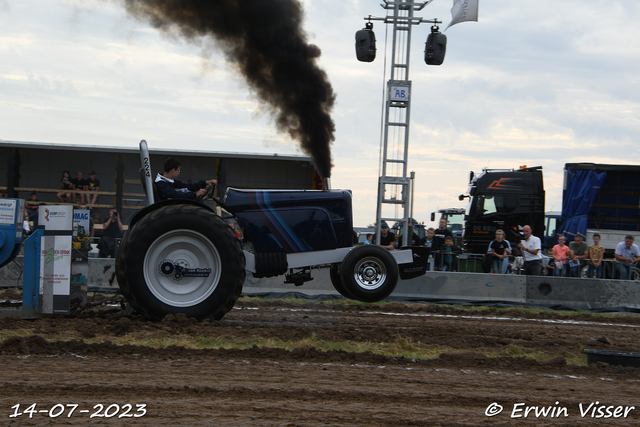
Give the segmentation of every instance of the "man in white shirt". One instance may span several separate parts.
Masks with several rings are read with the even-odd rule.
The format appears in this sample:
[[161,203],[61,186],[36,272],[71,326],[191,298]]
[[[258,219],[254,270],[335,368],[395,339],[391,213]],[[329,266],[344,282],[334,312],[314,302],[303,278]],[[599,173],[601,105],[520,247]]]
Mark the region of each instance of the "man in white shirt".
[[541,275],[542,269],[541,240],[532,234],[532,228],[528,225],[523,226],[523,232],[525,239],[517,245],[521,250],[524,257],[524,271],[526,275]]
[[620,273],[620,279],[625,281],[629,279],[632,264],[640,260],[640,249],[634,242],[634,237],[631,235],[627,235],[624,242],[618,244],[615,251],[615,259],[614,263],[617,269]]

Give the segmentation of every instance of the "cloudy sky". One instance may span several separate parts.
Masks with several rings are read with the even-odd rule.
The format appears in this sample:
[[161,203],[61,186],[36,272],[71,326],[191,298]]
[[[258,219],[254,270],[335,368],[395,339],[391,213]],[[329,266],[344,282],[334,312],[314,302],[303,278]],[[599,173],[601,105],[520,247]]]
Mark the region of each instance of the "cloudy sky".
[[[576,0],[524,2],[480,0],[479,22],[465,22],[449,28],[446,59],[442,66],[426,66],[422,59],[430,24],[413,27],[410,76],[413,86],[408,170],[416,171],[414,218],[428,222],[430,212],[440,208],[465,206],[456,197],[467,190],[469,170],[543,165],[547,195],[547,210],[561,210],[562,169],[565,162],[636,163],[640,162],[640,3],[628,1]],[[119,0],[0,0],[0,140],[136,147],[139,139],[146,139],[152,147],[199,150],[299,154],[295,142],[277,133],[269,115],[262,111],[245,84],[217,50],[163,36],[147,24],[128,17]],[[337,127],[333,147],[333,187],[353,189],[355,225],[364,226],[375,220],[385,56],[385,24],[374,22],[379,54],[373,63],[359,63],[354,56],[354,32],[364,27],[364,16],[385,16],[379,0],[304,0],[308,38],[323,51],[318,65],[326,71],[337,95],[333,117]],[[443,29],[451,19],[452,0],[436,0],[416,15],[444,20]]]

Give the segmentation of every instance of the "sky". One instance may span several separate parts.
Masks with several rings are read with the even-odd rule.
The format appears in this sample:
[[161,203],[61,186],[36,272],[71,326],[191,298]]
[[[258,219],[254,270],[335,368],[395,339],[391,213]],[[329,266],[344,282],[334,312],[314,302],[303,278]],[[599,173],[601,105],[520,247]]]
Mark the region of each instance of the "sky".
[[[413,27],[409,76],[412,83],[409,171],[415,171],[414,218],[431,226],[430,213],[438,209],[465,206],[457,197],[467,191],[469,171],[481,172],[482,168],[517,168],[522,165],[544,167],[547,210],[560,210],[564,163],[577,162],[640,164],[640,3],[627,1],[576,0],[524,2],[480,0],[478,22],[463,22],[447,29],[447,54],[442,66],[428,66],[423,62],[424,43],[430,31],[430,23]],[[10,141],[135,147],[142,138],[153,148],[258,153],[301,154],[294,140],[278,133],[270,115],[262,109],[242,79],[210,43],[198,46],[161,34],[146,23],[127,16],[120,0],[0,0],[0,139]],[[389,76],[391,27],[374,21],[378,50],[374,63],[357,62],[354,33],[364,27],[366,16],[386,16],[379,0],[304,0],[305,27],[310,41],[323,51],[317,65],[326,71],[337,95],[332,116],[336,126],[333,156],[332,186],[353,191],[354,226],[365,226],[375,221],[384,86]],[[451,21],[452,0],[434,0],[415,16],[442,20],[441,30]]]

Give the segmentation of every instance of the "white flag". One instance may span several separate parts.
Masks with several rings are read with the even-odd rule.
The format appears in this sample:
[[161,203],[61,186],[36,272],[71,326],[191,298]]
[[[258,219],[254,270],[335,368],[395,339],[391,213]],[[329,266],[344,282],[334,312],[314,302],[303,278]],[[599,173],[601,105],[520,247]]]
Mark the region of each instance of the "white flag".
[[478,21],[478,0],[454,0],[453,6],[451,10],[452,16],[452,20],[445,30],[451,26],[461,22],[468,21]]

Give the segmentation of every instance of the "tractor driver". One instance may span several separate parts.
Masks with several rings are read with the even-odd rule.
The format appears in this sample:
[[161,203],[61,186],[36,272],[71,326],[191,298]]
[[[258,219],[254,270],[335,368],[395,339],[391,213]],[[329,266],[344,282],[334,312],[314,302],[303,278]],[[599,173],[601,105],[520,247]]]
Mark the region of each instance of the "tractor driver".
[[180,173],[180,162],[174,158],[168,158],[164,163],[164,174],[158,174],[155,180],[155,184],[161,201],[164,200],[181,198],[188,199],[195,199],[203,196],[206,192],[206,187],[210,185],[215,185],[218,183],[214,178],[206,181],[201,180],[196,183],[184,183],[176,179]]

